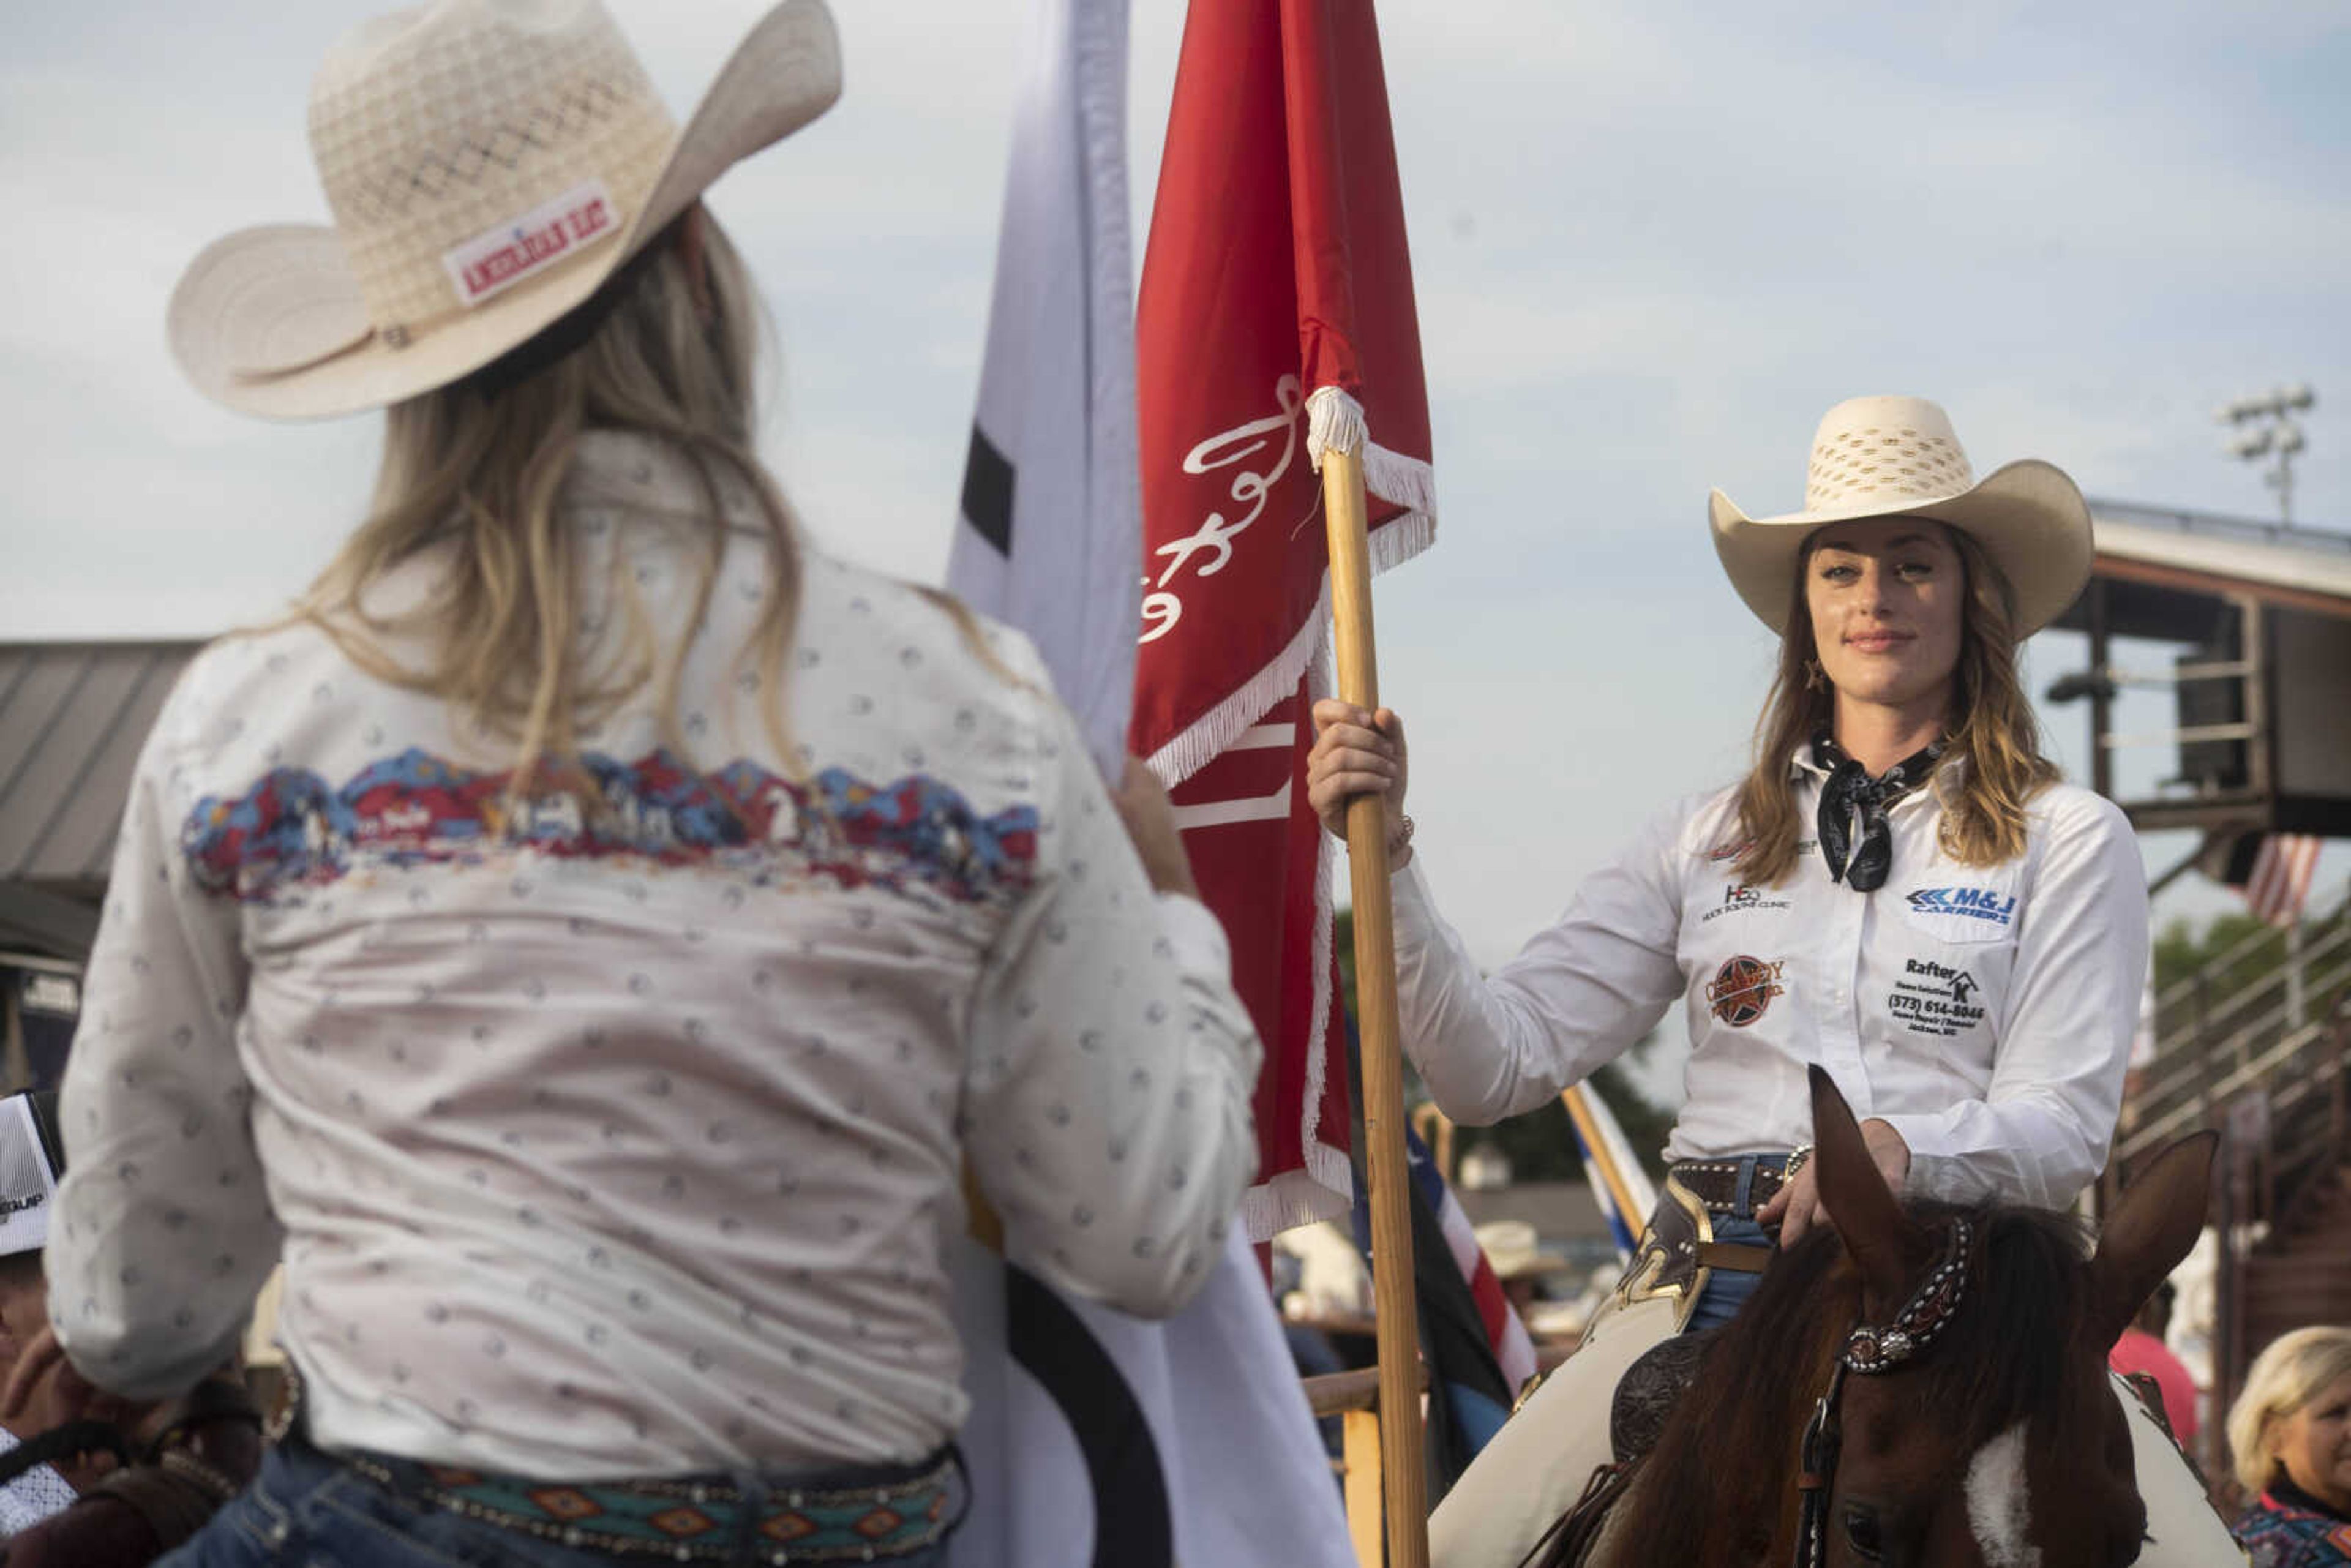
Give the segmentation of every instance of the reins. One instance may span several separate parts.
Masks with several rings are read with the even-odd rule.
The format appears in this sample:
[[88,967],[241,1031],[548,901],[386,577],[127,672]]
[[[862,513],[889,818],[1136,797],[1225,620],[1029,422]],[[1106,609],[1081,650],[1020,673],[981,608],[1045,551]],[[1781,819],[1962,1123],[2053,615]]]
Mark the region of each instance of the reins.
[[1902,1366],[1928,1348],[1947,1326],[1963,1298],[1972,1228],[1966,1218],[1954,1217],[1946,1231],[1942,1254],[1917,1290],[1884,1326],[1858,1322],[1841,1345],[1826,1388],[1819,1398],[1802,1436],[1799,1480],[1801,1507],[1794,1563],[1797,1568],[1820,1568],[1825,1560],[1826,1514],[1841,1440],[1839,1405],[1846,1374],[1876,1375]]

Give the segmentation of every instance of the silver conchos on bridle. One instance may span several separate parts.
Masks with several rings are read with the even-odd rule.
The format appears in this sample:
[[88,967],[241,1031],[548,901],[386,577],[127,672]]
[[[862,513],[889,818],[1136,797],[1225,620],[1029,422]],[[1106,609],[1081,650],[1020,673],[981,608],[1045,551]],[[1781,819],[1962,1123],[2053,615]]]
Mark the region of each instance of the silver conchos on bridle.
[[1847,1373],[1873,1375],[1898,1368],[1927,1350],[1948,1324],[1964,1296],[1972,1228],[1968,1219],[1955,1217],[1949,1225],[1939,1260],[1894,1317],[1883,1325],[1856,1324],[1841,1346],[1828,1385],[1817,1402],[1803,1436],[1799,1486],[1802,1502],[1794,1561],[1798,1568],[1819,1568],[1825,1559],[1826,1513],[1842,1436],[1837,1409]]

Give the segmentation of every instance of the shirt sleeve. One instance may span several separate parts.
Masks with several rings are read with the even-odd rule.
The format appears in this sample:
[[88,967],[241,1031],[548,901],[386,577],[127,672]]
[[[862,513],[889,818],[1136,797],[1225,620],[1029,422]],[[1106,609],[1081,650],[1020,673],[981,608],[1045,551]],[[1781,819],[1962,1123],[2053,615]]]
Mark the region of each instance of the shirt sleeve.
[[2012,979],[2000,1014],[1992,1075],[1985,1097],[1931,1113],[1884,1115],[1911,1149],[1910,1191],[1959,1202],[1991,1196],[2049,1208],[2066,1207],[2102,1170],[2119,1113],[2122,1087],[2148,965],[2148,896],[2137,841],[2118,807],[2086,794],[2050,812],[2049,841],[2028,890]]
[[85,977],[85,1004],[61,1088],[60,1127],[68,1161],[45,1257],[51,1321],[70,1360],[93,1384],[132,1398],[177,1396],[229,1359],[280,1245],[246,1113],[252,1097],[235,1049],[247,978],[235,899],[199,888],[180,849],[174,737],[185,721],[185,682],[151,734],[134,778],[95,947]]
[[1231,986],[1226,936],[1215,917],[1195,899],[1155,893],[1074,725],[1057,703],[1050,705],[1040,792],[1039,853],[1034,885],[989,954],[976,998],[967,1086],[965,1144],[979,1185],[1004,1221],[1007,1256],[1066,1292],[1151,1318],[1175,1312],[1205,1283],[1257,1159],[1250,1104],[1261,1052],[1251,1021]]
[[1649,821],[1622,856],[1584,881],[1562,916],[1490,977],[1482,977],[1459,936],[1437,914],[1417,852],[1394,883],[1400,1022],[1406,1048],[1439,1107],[1457,1121],[1481,1125],[1532,1109],[1618,1056],[1657,1022],[1686,985],[1677,953],[1681,910],[1677,846],[1690,810],[1686,803]]

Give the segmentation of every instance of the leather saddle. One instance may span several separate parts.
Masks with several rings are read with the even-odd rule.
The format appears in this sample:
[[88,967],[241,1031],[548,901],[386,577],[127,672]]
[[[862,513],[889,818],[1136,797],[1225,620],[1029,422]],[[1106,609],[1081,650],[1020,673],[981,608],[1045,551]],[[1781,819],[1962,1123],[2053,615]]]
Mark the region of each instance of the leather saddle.
[[1535,1546],[1520,1568],[1581,1568],[1602,1538],[1612,1512],[1629,1490],[1640,1464],[1653,1449],[1676,1403],[1695,1382],[1714,1330],[1700,1330],[1677,1334],[1661,1342],[1632,1364],[1618,1383],[1612,1404],[1609,1432],[1614,1462],[1597,1469],[1578,1501]]

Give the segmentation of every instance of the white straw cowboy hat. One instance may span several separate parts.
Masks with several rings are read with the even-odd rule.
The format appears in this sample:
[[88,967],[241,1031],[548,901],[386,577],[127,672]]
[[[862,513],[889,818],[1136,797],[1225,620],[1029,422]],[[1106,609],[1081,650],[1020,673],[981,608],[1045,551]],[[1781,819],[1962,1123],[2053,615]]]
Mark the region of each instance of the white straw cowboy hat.
[[765,16],[734,50],[681,132],[600,0],[436,0],[363,22],[335,45],[312,82],[308,118],[313,155],[335,224],[246,228],[212,245],[189,266],[170,303],[167,331],[175,358],[200,392],[236,410],[277,418],[323,417],[379,407],[443,386],[497,359],[579,306],[732,164],[805,126],[837,100],[841,79],[837,31],[821,0],[786,0]]
[[1568,1262],[1564,1256],[1541,1249],[1535,1226],[1528,1221],[1505,1219],[1475,1226],[1474,1233],[1498,1280],[1507,1281],[1530,1275],[1541,1275],[1564,1268]]
[[1804,510],[1770,517],[1750,517],[1718,488],[1710,494],[1709,511],[1717,552],[1734,586],[1750,608],[1775,632],[1783,632],[1792,609],[1803,543],[1820,528],[1840,520],[1910,516],[1928,517],[1970,535],[2002,570],[2014,593],[2015,634],[2020,641],[2065,612],[2089,579],[2093,556],[2090,512],[2076,486],[2062,470],[2037,458],[2012,462],[1978,481],[1943,409],[1928,400],[1902,395],[1851,399],[1832,408],[1819,423],[1808,465]]

